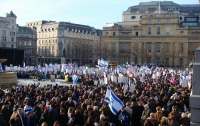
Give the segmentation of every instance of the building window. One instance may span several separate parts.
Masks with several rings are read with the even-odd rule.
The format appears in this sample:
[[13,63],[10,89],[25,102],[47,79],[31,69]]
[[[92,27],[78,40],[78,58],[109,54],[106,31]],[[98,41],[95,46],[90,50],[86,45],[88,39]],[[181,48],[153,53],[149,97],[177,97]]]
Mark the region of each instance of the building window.
[[130,63],[130,57],[120,57],[120,64],[126,64],[127,62]]
[[156,64],[160,65],[160,57],[156,57]]
[[165,58],[165,66],[169,66],[169,58]]
[[14,48],[13,44],[12,46],[11,44],[11,48]]
[[130,49],[129,49],[131,45],[130,43],[120,43],[119,46],[119,52],[122,53],[130,53]]
[[6,35],[6,30],[2,30],[2,35]]
[[184,22],[183,24],[182,22],[182,26],[198,26],[198,23],[197,22],[193,23],[188,23]]
[[116,32],[113,32],[113,36],[117,35],[116,34]]
[[189,46],[189,54],[194,55],[195,53],[195,51],[198,46],[198,44],[196,43],[190,43]]
[[15,32],[10,32],[11,37],[12,36],[15,36]]
[[151,43],[147,43],[147,51],[150,52],[151,52]]
[[116,43],[112,43],[112,52],[115,52],[116,48]]
[[157,35],[160,35],[160,27],[157,27]]
[[14,42],[14,37],[11,37],[11,42]]
[[147,57],[147,63],[151,63],[151,57]]
[[6,42],[6,36],[2,36],[2,41]]
[[152,24],[152,20],[148,20],[148,24]]
[[184,31],[180,31],[180,34],[184,34]]
[[170,27],[166,27],[166,35],[170,35]]
[[170,19],[166,19],[166,23],[170,23]]
[[197,18],[186,18],[186,21],[189,22],[196,22],[197,20]]
[[165,45],[165,50],[168,51],[169,51],[169,44],[167,42]]
[[157,23],[160,24],[161,23],[161,19],[157,19]]
[[137,35],[135,36],[138,36],[138,32],[134,33]]
[[148,27],[148,35],[151,35],[151,27]]
[[106,36],[110,35],[109,34],[109,32],[106,32]]
[[160,52],[160,43],[156,43],[156,52]]
[[179,64],[182,68],[183,64],[183,58],[180,58],[179,60]]
[[12,29],[14,29],[14,25],[12,25]]
[[180,53],[183,53],[184,48],[184,44],[182,42],[180,45]]

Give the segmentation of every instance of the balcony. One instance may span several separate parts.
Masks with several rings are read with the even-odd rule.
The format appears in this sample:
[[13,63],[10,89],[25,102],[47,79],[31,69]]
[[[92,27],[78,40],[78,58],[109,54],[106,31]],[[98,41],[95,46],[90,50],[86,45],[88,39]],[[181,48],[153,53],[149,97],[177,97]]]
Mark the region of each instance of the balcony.
[[188,51],[188,55],[195,55],[195,51]]

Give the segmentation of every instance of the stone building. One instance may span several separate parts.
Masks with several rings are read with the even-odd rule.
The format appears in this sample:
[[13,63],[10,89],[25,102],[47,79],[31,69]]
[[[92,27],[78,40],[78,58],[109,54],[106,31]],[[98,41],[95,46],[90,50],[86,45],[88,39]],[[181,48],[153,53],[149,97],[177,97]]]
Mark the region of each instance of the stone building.
[[0,47],[12,48],[16,48],[16,35],[17,27],[16,22],[17,16],[11,11],[10,13],[6,13],[6,16],[4,17],[0,17],[0,38],[1,36],[0,41]]
[[96,55],[94,55],[95,51],[94,53],[93,47],[99,42],[99,37],[101,33],[101,30],[96,29],[92,27],[85,25],[81,25],[67,22],[63,22],[47,21],[41,20],[43,21],[30,22],[26,23],[27,28],[28,27],[35,27],[37,32],[37,61],[41,63],[41,64],[48,63],[61,63],[61,58],[65,57],[66,59],[66,63],[71,62],[75,62],[80,65],[84,64],[88,64],[95,63],[97,60]]
[[138,5],[129,7],[127,11],[123,12],[122,17],[122,22],[111,23],[106,27],[103,28],[101,42],[101,50],[111,50],[104,58],[110,61],[114,61],[118,64],[122,64],[129,63],[133,62],[138,64],[143,63],[153,63],[158,65],[171,66],[185,66],[194,61],[195,50],[200,44],[200,5],[181,5],[174,3],[170,1],[165,1],[159,2],[153,1],[155,2],[143,2]]
[[24,61],[26,65],[35,65],[36,63],[36,56],[37,58],[36,51],[36,40],[37,42],[36,34],[36,30],[33,26],[33,28],[22,26],[18,26],[17,29],[17,48],[25,50],[24,51]]

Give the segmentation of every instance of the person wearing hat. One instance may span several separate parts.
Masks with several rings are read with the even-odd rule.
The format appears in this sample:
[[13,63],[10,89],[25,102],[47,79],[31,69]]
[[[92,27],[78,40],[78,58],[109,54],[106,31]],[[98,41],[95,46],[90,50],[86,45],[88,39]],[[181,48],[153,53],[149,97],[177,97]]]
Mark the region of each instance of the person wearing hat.
[[0,114],[0,126],[8,126],[8,124],[6,120],[5,121],[4,116],[1,112]]
[[9,106],[10,106],[10,104],[7,100],[4,104],[4,106],[3,106],[1,111],[4,116],[4,118],[7,122],[8,125],[9,123],[9,121],[12,114],[12,111]]

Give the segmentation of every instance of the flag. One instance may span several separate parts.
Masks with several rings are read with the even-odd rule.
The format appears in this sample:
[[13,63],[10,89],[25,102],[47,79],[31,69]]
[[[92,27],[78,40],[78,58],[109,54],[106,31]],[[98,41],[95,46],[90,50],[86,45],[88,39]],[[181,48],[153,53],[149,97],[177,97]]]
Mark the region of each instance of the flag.
[[23,62],[23,68],[27,67],[25,66],[25,62]]
[[73,84],[77,84],[79,77],[75,74],[72,76]]
[[122,73],[122,69],[118,66],[117,68],[117,72],[120,73]]
[[117,97],[109,86],[108,85],[107,90],[105,98],[105,101],[108,102],[109,107],[114,115],[116,115],[119,111],[124,105],[122,101]]
[[172,77],[171,76],[170,81],[172,84],[176,84],[176,81],[174,77]]
[[0,72],[3,72],[2,65],[0,62]]

